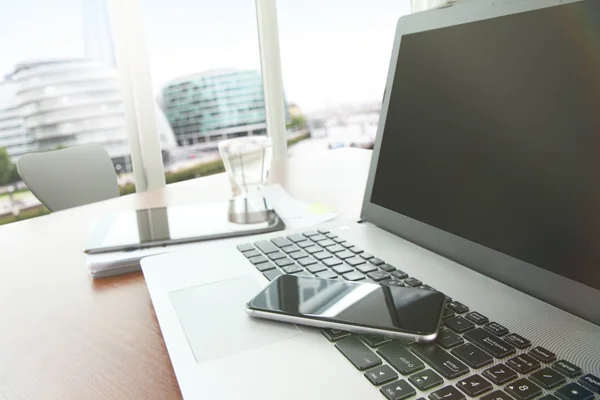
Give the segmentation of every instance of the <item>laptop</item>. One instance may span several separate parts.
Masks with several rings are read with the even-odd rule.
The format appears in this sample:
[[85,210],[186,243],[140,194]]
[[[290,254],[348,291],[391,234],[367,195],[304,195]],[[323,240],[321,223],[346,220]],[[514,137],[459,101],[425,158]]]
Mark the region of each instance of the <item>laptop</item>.
[[[306,230],[288,230],[264,235],[198,244],[197,249],[143,259],[142,267],[156,314],[183,396],[187,399],[291,399],[538,400],[600,400],[600,55],[600,3],[596,0],[475,1],[403,17],[398,22],[377,136],[360,221],[338,220]],[[407,286],[440,291],[448,296],[442,329],[434,343],[413,343],[253,319],[244,313],[245,303],[276,277],[285,273],[369,282],[394,279]]]

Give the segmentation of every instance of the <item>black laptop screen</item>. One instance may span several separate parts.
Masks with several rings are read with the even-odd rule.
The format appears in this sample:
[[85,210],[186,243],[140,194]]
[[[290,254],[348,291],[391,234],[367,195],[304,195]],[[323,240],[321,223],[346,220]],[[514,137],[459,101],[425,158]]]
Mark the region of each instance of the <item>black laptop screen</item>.
[[409,35],[402,37],[371,199],[373,203],[600,290],[600,1],[591,0]]

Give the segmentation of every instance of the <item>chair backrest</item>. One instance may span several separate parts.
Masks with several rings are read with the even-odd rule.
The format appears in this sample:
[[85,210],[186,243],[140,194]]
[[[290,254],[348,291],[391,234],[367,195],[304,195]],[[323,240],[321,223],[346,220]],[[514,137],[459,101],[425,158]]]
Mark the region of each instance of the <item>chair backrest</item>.
[[17,166],[20,177],[35,196],[51,211],[57,211],[120,196],[117,177],[110,156],[99,144],[88,144],[55,151],[25,154],[17,161]]

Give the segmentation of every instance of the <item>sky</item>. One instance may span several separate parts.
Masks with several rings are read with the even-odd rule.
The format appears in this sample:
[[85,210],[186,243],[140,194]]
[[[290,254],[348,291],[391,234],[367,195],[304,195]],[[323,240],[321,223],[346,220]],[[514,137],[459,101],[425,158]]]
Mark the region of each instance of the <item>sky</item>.
[[[297,104],[305,111],[313,111],[342,104],[381,101],[397,19],[410,11],[409,0],[279,0],[278,5],[281,57],[284,88],[287,100]],[[185,75],[220,68],[260,69],[260,60],[254,0],[143,0],[144,17],[150,66],[154,87],[157,92],[168,81]],[[80,58],[84,56],[82,0],[1,0],[0,5],[0,76],[12,71],[16,63],[29,60],[53,58]]]

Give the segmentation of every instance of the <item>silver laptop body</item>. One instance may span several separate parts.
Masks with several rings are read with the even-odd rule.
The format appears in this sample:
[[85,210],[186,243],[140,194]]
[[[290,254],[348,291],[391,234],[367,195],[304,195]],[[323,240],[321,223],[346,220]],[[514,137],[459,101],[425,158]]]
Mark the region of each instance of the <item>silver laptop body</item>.
[[[142,266],[153,304],[183,396],[187,399],[377,399],[394,398],[444,400],[468,398],[531,400],[551,395],[561,400],[599,400],[600,354],[600,287],[596,286],[600,264],[588,263],[586,269],[566,268],[562,274],[533,264],[392,210],[378,200],[377,175],[386,164],[383,141],[402,133],[390,130],[389,125],[396,115],[392,103],[398,95],[400,53],[409,48],[419,33],[491,20],[497,17],[546,12],[554,8],[587,3],[552,0],[514,1],[479,0],[401,18],[398,24],[374,152],[364,199],[360,222],[341,219],[313,228],[305,240],[311,242],[315,230],[351,245],[373,255],[421,282],[444,293],[497,325],[487,326],[487,322],[471,315],[466,320],[474,325],[465,332],[451,334],[459,337],[457,345],[435,343],[435,354],[448,357],[449,363],[429,359],[424,348],[416,352],[410,344],[403,344],[411,357],[395,357],[384,348],[390,343],[363,343],[371,355],[392,368],[397,377],[381,385],[374,385],[365,376],[372,369],[360,370],[335,347],[346,338],[328,337],[317,329],[252,319],[244,313],[244,304],[270,281],[265,277],[283,268],[264,270],[236,247],[281,237],[297,238],[308,230],[292,231],[200,244],[193,250],[142,259]],[[584,28],[596,28],[580,11],[585,8],[570,8],[567,19],[573,24],[561,28],[575,37]],[[469,371],[455,378],[446,377],[453,360],[465,365]],[[438,384],[428,389],[426,382],[431,371],[443,379]],[[467,313],[455,302],[456,316],[466,317]],[[531,241],[510,250],[517,252],[526,250]],[[486,238],[501,244],[506,236]],[[476,353],[483,357],[479,365],[471,357]],[[499,81],[495,87],[499,92],[508,85]],[[514,375],[511,380],[503,382],[502,373]],[[441,68],[461,68],[460,62],[455,65],[440,65]],[[419,99],[418,95],[407,93],[407,99]],[[448,328],[439,337],[448,336],[453,330]],[[480,385],[488,387],[484,392],[477,391]],[[509,43],[497,43],[499,49]]]

